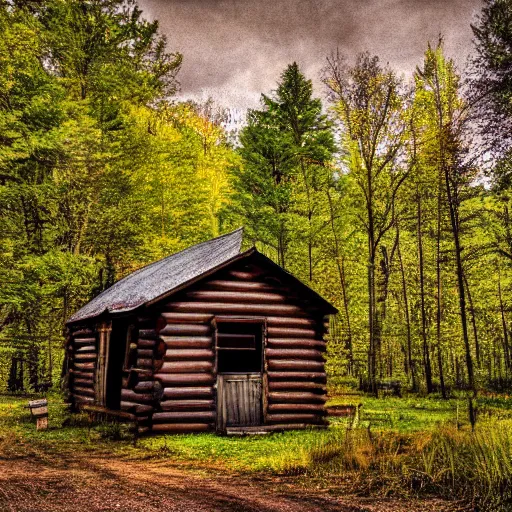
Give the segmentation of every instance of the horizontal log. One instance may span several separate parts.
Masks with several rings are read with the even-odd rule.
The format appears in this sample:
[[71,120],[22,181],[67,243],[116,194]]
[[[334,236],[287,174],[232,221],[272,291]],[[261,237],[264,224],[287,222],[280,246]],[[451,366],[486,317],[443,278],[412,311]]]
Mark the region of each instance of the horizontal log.
[[138,368],[151,368],[153,365],[153,359],[147,358],[138,358],[136,364]]
[[211,326],[208,324],[188,324],[168,323],[164,328],[160,330],[159,334],[160,336],[165,335],[173,336],[180,335],[197,335],[199,336],[209,334],[211,331]]
[[75,353],[73,356],[74,360],[79,362],[83,362],[87,361],[96,360],[97,356],[98,355],[94,352],[89,352],[85,353]]
[[306,413],[304,412],[315,413],[321,415],[325,414],[324,404],[293,403],[279,403],[275,404],[268,404],[268,413],[278,413],[287,412]]
[[135,403],[136,402],[121,401],[120,408],[121,406],[121,410],[133,412],[139,415],[151,413],[155,408],[151,405],[146,405]]
[[96,352],[96,348],[95,345],[84,345],[86,346],[81,346],[76,348],[74,351],[76,354],[81,353]]
[[168,388],[164,388],[163,397],[169,399],[181,399],[204,398],[208,398],[213,396],[213,387],[175,387],[171,388],[167,387]]
[[183,337],[175,336],[162,336],[161,339],[169,349],[180,348],[194,349],[199,348],[211,348],[212,344],[212,337],[202,336],[181,336]]
[[300,359],[270,359],[268,362],[268,368],[271,370],[277,370],[304,371],[316,371],[321,372],[324,368],[324,363],[317,361],[308,361]]
[[151,405],[147,404],[136,404],[136,406],[135,411],[137,415],[147,414],[152,412],[154,409],[155,408]]
[[311,392],[269,392],[268,397],[269,401],[273,403],[299,403],[303,402],[308,403],[324,403],[327,399],[325,394],[319,394]]
[[158,343],[156,339],[149,339],[139,338],[137,341],[137,346],[142,349],[155,347],[154,346]]
[[214,409],[214,400],[169,400],[167,401],[162,401],[160,405],[163,411],[168,411],[173,412],[192,410],[199,410],[206,411]]
[[155,329],[139,329],[139,330],[138,334],[139,338],[148,339],[155,339],[157,336]]
[[92,388],[94,387],[94,381],[91,377],[91,379],[78,378],[74,378],[73,381],[73,386]]
[[[171,374],[157,373],[154,377],[161,382],[164,386],[173,385],[179,386],[208,384],[213,384],[214,380],[213,376],[208,373],[177,374]],[[164,395],[165,397],[165,390]]]
[[267,326],[267,336],[270,338],[309,338],[315,338],[317,332],[313,329],[296,328],[288,327],[281,327]]
[[244,304],[240,303],[208,302],[187,302],[172,302],[166,306],[173,311],[188,312],[201,312],[241,314],[264,314],[280,315],[303,314],[301,309],[297,306],[289,304]]
[[291,391],[295,390],[300,391],[317,390],[320,392],[325,392],[326,388],[324,384],[315,382],[301,381],[269,381],[268,386],[270,391]]
[[120,409],[123,411],[134,411],[136,407],[139,404],[137,404],[133,402],[123,401],[121,401],[120,404]]
[[151,429],[152,431],[156,432],[179,433],[188,433],[203,432],[208,431],[212,429],[212,425],[209,423],[183,423],[179,424],[154,424]]
[[280,294],[264,292],[251,292],[247,291],[241,292],[237,291],[209,290],[200,290],[196,291],[191,291],[186,294],[187,297],[193,300],[202,300],[216,302],[253,303],[257,304],[276,303],[283,303],[287,301],[287,297]]
[[267,361],[273,358],[280,359],[305,359],[315,361],[324,361],[323,357],[322,352],[316,350],[302,349],[293,349],[271,348],[267,348],[266,353]]
[[213,318],[213,315],[206,314],[186,313],[169,313],[165,312],[161,314],[167,323],[210,323]]
[[93,370],[85,371],[76,370],[71,368],[68,372],[75,378],[94,379],[94,372]]
[[213,350],[202,349],[191,350],[185,349],[171,349],[167,350],[164,356],[164,360],[169,361],[197,360],[201,360],[205,361],[213,359],[214,355]]
[[294,380],[301,381],[310,381],[326,383],[326,376],[325,372],[295,372],[291,371],[287,372],[275,372],[269,371],[267,373],[269,381],[270,382],[274,380],[285,380],[290,381]]
[[73,393],[73,397],[76,402],[91,403],[95,402],[93,397],[86,396],[82,396],[75,393]]
[[228,274],[233,277],[240,280],[257,280],[258,276],[260,276],[262,272],[260,271],[244,271],[232,269],[232,270],[228,271]]
[[300,328],[315,327],[316,323],[314,320],[306,318],[292,317],[277,317],[271,316],[267,318],[267,325],[274,327],[283,327],[283,326],[295,328]]
[[274,348],[298,348],[313,349],[322,351],[322,352],[326,350],[326,344],[324,341],[311,339],[300,339],[292,338],[288,339],[282,338],[267,338],[267,346]]
[[94,331],[91,329],[90,329],[84,328],[86,329],[81,329],[71,332],[71,335],[76,338],[83,337],[89,337],[89,338],[94,335]]
[[94,397],[95,393],[94,389],[87,388],[85,387],[81,387],[73,385],[73,392],[80,395],[85,396],[90,396]]
[[324,421],[322,417],[318,415],[314,414],[300,414],[294,413],[286,414],[282,413],[278,414],[269,413],[266,417],[266,421],[271,424],[284,423],[282,424],[291,423],[314,423],[322,424]]
[[303,360],[294,359],[286,360],[280,360],[272,359],[268,361],[268,368],[271,370],[276,370],[305,371],[324,371],[324,363],[322,362]]
[[184,374],[188,373],[209,372],[213,371],[213,363],[209,361],[185,361],[171,362],[165,361],[158,372],[161,373],[175,373]]
[[96,338],[92,337],[88,337],[90,338],[74,338],[73,341],[74,345],[77,346],[95,345],[96,343]]
[[182,411],[177,412],[155,412],[152,417],[153,422],[159,423],[172,422],[182,423],[187,422],[207,422],[214,421],[216,416],[215,411],[192,411],[188,412]]
[[149,348],[138,348],[137,351],[137,356],[140,358],[153,358],[154,354],[154,350]]
[[204,284],[210,288],[222,290],[235,291],[270,291],[276,289],[267,283],[252,281],[221,280],[212,280]]
[[96,366],[96,364],[94,363],[81,363],[75,362],[74,364],[74,368],[78,370],[94,370]]
[[152,380],[148,381],[145,381],[139,382],[135,385],[134,390],[138,392],[152,392],[155,386],[155,382]]
[[154,400],[154,395],[151,393],[138,393],[132,390],[122,389],[121,392],[121,400],[124,401],[140,403],[151,402]]

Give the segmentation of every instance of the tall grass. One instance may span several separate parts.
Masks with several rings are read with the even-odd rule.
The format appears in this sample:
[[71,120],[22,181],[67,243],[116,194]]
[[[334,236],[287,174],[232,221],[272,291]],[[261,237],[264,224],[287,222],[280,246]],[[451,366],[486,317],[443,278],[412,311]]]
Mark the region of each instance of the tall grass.
[[478,510],[498,511],[512,510],[512,420],[488,422],[478,427],[476,431],[460,431],[453,427],[447,427],[432,431],[407,434],[388,432],[373,433],[368,429],[336,429],[316,438],[314,442],[304,447],[300,458],[295,451],[293,458],[297,463],[283,462],[282,469],[289,473],[303,473],[326,478],[346,477],[350,472],[353,489],[366,492],[379,490],[384,493],[415,494],[426,493],[461,499],[471,503]]

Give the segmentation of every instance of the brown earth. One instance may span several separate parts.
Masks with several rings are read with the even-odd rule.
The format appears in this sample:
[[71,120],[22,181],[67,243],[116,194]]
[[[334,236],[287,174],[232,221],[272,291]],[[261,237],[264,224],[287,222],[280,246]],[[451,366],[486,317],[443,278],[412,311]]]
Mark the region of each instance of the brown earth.
[[112,511],[147,512],[332,512],[392,512],[396,511],[419,512],[452,512],[462,509],[456,504],[437,500],[419,501],[402,501],[385,499],[329,496],[324,492],[304,491],[289,478],[282,480],[273,480],[269,478],[250,478],[216,473],[212,470],[199,472],[181,468],[163,460],[136,460],[103,453],[78,453],[71,454],[35,456],[30,458],[0,459],[0,512],[108,512]]

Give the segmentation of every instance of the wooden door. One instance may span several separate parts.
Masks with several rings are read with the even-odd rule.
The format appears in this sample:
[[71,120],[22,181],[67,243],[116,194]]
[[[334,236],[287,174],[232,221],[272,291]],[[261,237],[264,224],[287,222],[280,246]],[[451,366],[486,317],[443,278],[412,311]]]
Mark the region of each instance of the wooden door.
[[262,378],[261,373],[242,373],[238,374],[219,374],[217,385],[217,426],[218,430],[225,430],[226,427],[240,427],[261,425],[262,421]]

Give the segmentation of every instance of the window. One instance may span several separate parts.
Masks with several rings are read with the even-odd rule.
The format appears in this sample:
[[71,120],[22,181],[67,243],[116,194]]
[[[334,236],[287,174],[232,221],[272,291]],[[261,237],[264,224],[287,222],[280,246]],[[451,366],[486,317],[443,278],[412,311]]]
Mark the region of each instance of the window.
[[262,338],[263,326],[261,322],[225,322],[219,321],[217,331],[217,371],[220,373],[259,373],[262,369]]

